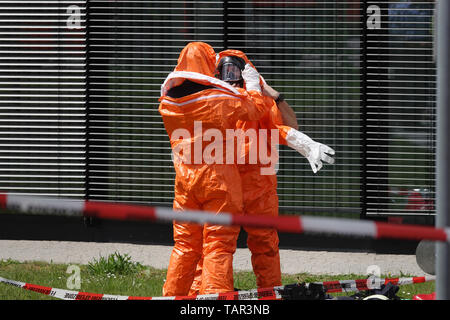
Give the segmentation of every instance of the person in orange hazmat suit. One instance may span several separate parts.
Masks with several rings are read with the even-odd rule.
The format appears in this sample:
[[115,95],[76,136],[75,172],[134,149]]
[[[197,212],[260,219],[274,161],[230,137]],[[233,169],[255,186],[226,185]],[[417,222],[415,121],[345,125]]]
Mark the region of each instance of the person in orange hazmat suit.
[[[242,182],[244,207],[243,214],[254,216],[278,216],[278,202],[276,173],[270,174],[263,174],[260,168],[264,166],[261,162],[254,164],[245,163],[238,166]],[[272,228],[259,228],[243,227],[247,234],[247,244],[251,254],[251,260],[258,288],[267,288],[281,285],[281,271],[278,245],[279,241],[277,231]],[[256,130],[279,129],[279,138],[282,144],[288,144],[285,138],[287,134],[291,129],[298,131],[298,124],[294,111],[278,92],[268,85],[261,76],[261,84],[265,94],[263,102],[270,108],[259,121],[237,121],[237,128],[245,130]],[[236,50],[225,50],[218,54],[218,63],[217,70],[219,78],[235,86],[245,87],[244,81],[239,75],[239,69],[242,70],[246,64],[253,65],[242,51]],[[188,295],[198,295],[202,277],[202,260],[197,265],[196,275]],[[258,147],[266,147],[269,153],[276,151],[271,143],[272,139],[268,139],[260,145],[261,141],[250,141],[246,143],[258,143]],[[251,146],[246,145],[246,152],[251,151]],[[323,148],[334,155],[333,149]],[[332,158],[324,158],[329,162],[333,162]]]
[[[238,120],[257,120],[263,116],[268,108],[260,101],[262,97],[258,74],[255,68],[246,67],[243,77],[249,84],[247,91],[240,91],[223,81],[214,77],[216,55],[212,47],[202,42],[191,42],[181,52],[174,71],[169,74],[162,85],[159,110],[169,137],[174,159],[175,179],[173,210],[202,210],[217,214],[224,212],[236,214],[242,212],[243,200],[240,175],[236,164],[226,162],[226,155],[220,151],[226,148],[226,129],[234,129]],[[232,262],[239,230],[237,226],[203,225],[173,221],[174,247],[171,254],[165,283],[163,289],[163,296],[186,296],[193,281],[196,265],[203,254],[203,269],[200,293],[205,294],[233,291],[233,277]],[[209,146],[207,142],[214,135],[215,150],[205,158]]]

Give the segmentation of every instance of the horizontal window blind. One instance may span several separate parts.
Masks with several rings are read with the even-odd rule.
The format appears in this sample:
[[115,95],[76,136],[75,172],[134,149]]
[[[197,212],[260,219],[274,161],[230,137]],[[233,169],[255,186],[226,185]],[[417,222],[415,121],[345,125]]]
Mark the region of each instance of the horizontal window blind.
[[85,196],[85,126],[86,84],[85,80],[86,64],[85,1],[0,1],[0,190],[4,191],[80,198]]
[[226,48],[242,50],[246,53],[270,85],[282,93],[295,112],[302,132],[336,150],[336,164],[326,166],[315,176],[304,156],[285,146],[280,146],[280,163],[278,175],[280,213],[336,215],[346,217],[381,215],[434,215],[435,115],[435,64],[433,56],[433,21],[434,1],[329,1],[323,0],[175,1],[113,0],[67,1],[0,1],[0,190],[86,198],[94,200],[130,202],[170,206],[173,200],[174,174],[169,141],[158,110],[160,85],[175,65],[181,49],[191,41],[206,41],[218,52]]
[[185,45],[192,41],[203,41],[220,50],[223,43],[223,3],[218,1],[100,1],[89,1],[89,168],[89,198],[98,200],[131,202],[169,206],[173,203],[174,173],[169,140],[158,111],[161,84],[175,66],[180,52]]
[[359,1],[246,1],[244,7],[242,1],[229,1],[228,27],[229,33],[228,46],[243,49],[255,64],[270,85],[284,94],[287,101],[296,113],[300,130],[315,140],[336,149],[336,165],[326,165],[318,174],[314,175],[307,160],[297,152],[285,146],[280,146],[280,168],[278,172],[278,188],[280,212],[302,214],[322,214],[353,217],[359,216],[361,209],[361,99],[360,95],[361,65],[361,10]]
[[367,178],[367,214],[428,215],[434,213],[435,176],[435,149],[436,71],[433,56],[433,25],[434,1],[390,1],[386,2],[368,1],[367,6],[378,6],[382,18],[380,28],[370,29],[367,33]]

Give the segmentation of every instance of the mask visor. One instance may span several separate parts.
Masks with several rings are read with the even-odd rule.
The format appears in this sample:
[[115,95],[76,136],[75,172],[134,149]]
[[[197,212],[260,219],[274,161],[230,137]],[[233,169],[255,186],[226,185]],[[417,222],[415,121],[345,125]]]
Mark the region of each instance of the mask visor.
[[237,65],[230,63],[226,63],[222,66],[221,71],[221,80],[229,82],[235,82],[240,80],[241,78],[241,71]]

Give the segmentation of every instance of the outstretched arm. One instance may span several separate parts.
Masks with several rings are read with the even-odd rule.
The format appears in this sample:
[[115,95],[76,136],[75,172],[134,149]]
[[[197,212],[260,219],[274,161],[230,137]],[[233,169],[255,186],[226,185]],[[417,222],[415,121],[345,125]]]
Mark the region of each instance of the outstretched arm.
[[283,99],[279,99],[281,97],[279,92],[274,89],[270,86],[264,81],[263,94],[269,96],[277,102],[277,106],[281,113],[283,124],[292,128],[298,130],[298,124],[295,112],[293,110],[287,102]]

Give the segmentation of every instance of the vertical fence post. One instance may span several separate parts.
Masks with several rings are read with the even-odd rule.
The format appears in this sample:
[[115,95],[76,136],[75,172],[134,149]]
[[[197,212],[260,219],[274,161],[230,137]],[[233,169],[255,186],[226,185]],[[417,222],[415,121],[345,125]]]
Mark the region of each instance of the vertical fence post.
[[361,145],[361,195],[361,208],[360,219],[365,219],[367,212],[367,1],[363,0],[361,3],[361,63],[360,67],[361,71]]
[[363,8],[362,17],[362,57],[361,98],[362,108],[361,112],[362,122],[362,168],[361,172],[362,178],[362,218],[375,214],[385,214],[389,208],[387,200],[389,196],[389,151],[390,141],[389,137],[390,131],[388,122],[389,114],[389,104],[385,104],[389,99],[388,81],[389,77],[390,51],[388,39],[389,35],[389,25],[387,21],[389,12],[387,3],[379,3],[379,5],[369,5],[368,1],[362,1]]
[[91,138],[90,133],[91,135],[91,123],[90,119],[91,115],[90,108],[90,88],[91,90],[90,83],[90,0],[86,0],[85,28],[86,50],[86,57],[85,61],[86,67],[86,78],[85,82],[86,86],[86,111],[85,126],[86,130],[85,135],[85,143],[86,147],[85,152],[85,198],[89,200],[91,197],[90,189],[91,185],[90,181],[91,163],[91,158],[90,153],[91,149],[90,144]]
[[[437,70],[437,129],[436,170],[436,227],[450,227],[450,197],[449,192],[450,176],[450,172],[449,168],[450,164],[450,110],[450,102],[449,79],[450,71],[449,56],[450,52],[449,47],[450,38],[449,34],[450,26],[449,20],[450,12],[450,1],[446,0],[440,0],[436,2],[435,15],[436,38]],[[449,267],[450,247],[448,243],[440,242],[436,242],[436,249],[437,258],[436,265],[436,298],[439,300],[450,300],[450,272]]]
[[223,0],[223,49],[226,50],[228,49],[228,0]]

